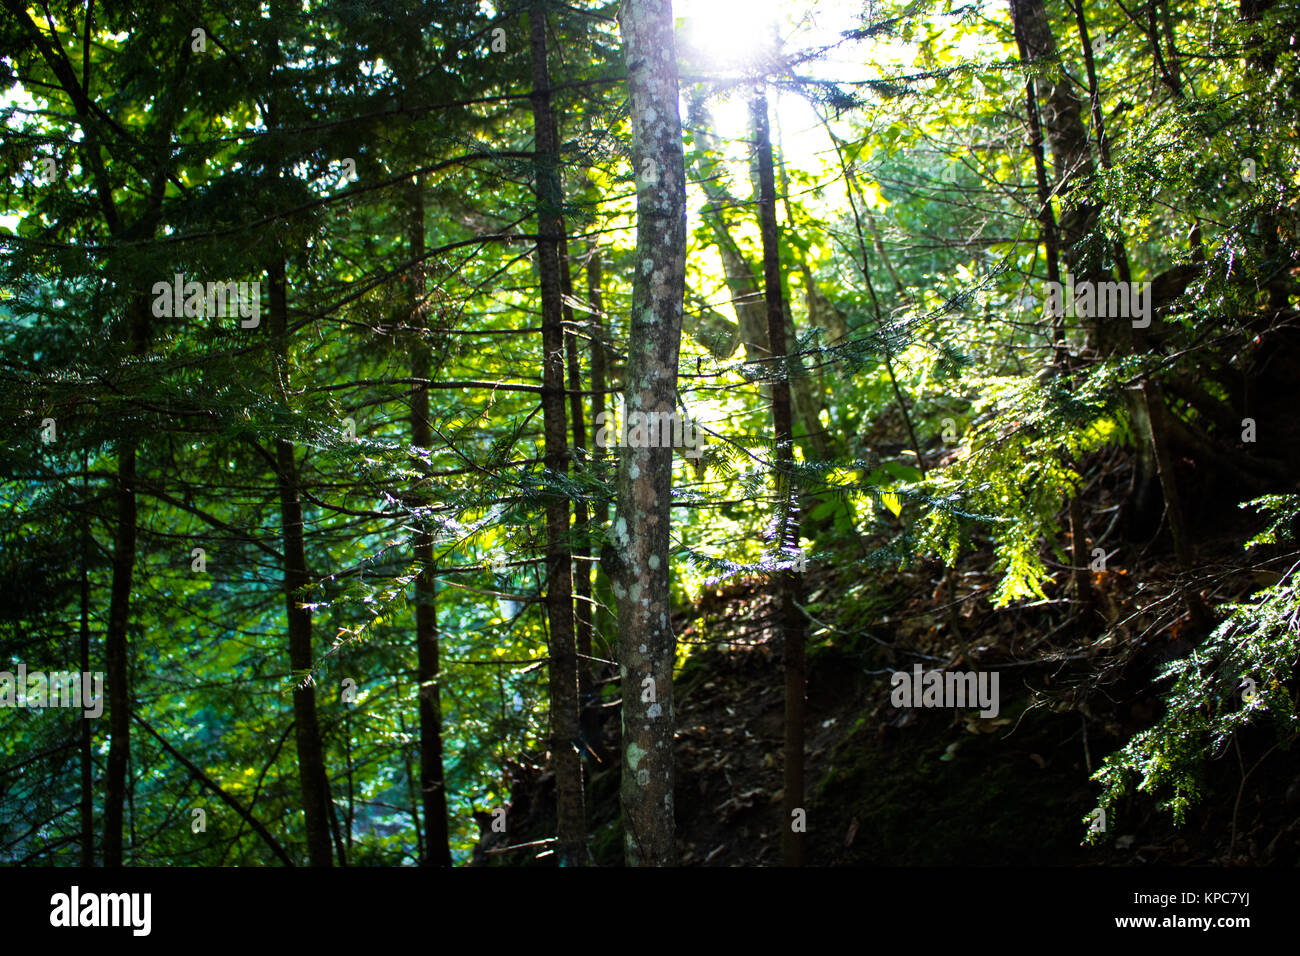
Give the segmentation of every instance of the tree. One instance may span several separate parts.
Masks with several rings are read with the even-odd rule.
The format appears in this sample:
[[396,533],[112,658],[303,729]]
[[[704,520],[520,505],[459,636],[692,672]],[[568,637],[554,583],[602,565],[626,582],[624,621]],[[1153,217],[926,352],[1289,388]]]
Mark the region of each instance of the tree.
[[[565,403],[565,346],[562,269],[568,269],[561,255],[564,232],[562,217],[563,194],[558,165],[558,136],[551,102],[546,40],[547,0],[534,0],[530,8],[530,46],[533,68],[533,110],[535,134],[538,241],[543,346],[543,407],[547,480],[558,485],[567,475],[570,461]],[[585,816],[583,808],[582,764],[578,747],[580,706],[572,580],[569,501],[555,487],[546,497],[546,599],[548,630],[551,719],[550,748],[556,775],[558,814],[558,850],[561,866],[585,865]]]
[[[793,469],[793,425],[789,362],[785,338],[785,308],[779,252],[775,180],[766,91],[761,85],[750,101],[759,176],[759,210],[763,251],[763,267],[769,349],[775,364],[772,382],[774,510],[772,537],[774,551],[799,553],[800,508]],[[803,619],[799,606],[801,573],[788,566],[776,574],[774,595],[783,647],[785,674],[785,721],[783,810],[785,827],[782,840],[784,863],[789,866],[802,866],[806,820],[796,819],[807,812],[803,805],[805,662]]]
[[[629,447],[622,450],[617,479],[617,507],[603,560],[618,602],[620,675],[622,680],[622,794],[627,865],[672,866],[676,858],[674,819],[674,741],[673,673],[677,644],[670,624],[669,561],[673,452],[671,447]],[[632,123],[632,163],[637,185],[637,238],[624,403],[627,416],[674,415],[684,297],[686,252],[685,175],[671,0],[626,0],[620,14]]]

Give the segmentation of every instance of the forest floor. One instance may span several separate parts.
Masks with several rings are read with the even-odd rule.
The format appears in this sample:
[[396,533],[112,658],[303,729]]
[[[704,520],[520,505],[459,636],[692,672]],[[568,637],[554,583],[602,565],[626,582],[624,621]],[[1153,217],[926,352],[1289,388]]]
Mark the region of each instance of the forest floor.
[[[805,583],[808,613],[805,793],[807,865],[1300,865],[1300,754],[1278,748],[1269,730],[1250,731],[1205,766],[1204,794],[1178,827],[1147,793],[1124,800],[1096,846],[1084,842],[1101,786],[1089,779],[1105,757],[1160,717],[1165,684],[1156,682],[1163,663],[1191,652],[1197,642],[1172,561],[1153,545],[1122,569],[1091,573],[1095,610],[1083,613],[1069,591],[1067,570],[1047,586],[1048,601],[994,610],[988,599],[995,584],[991,549],[970,553],[952,570],[931,562],[906,570],[872,569],[870,582],[844,580],[845,561],[811,565]],[[780,865],[783,772],[784,678],[780,639],[769,624],[769,601],[762,581],[732,581],[675,617],[676,634],[691,650],[675,681],[677,732],[676,818],[682,866]],[[501,850],[554,836],[553,780],[536,757],[518,762],[508,834],[485,834],[474,861],[511,865],[549,865],[554,859],[538,846]],[[894,708],[888,675],[917,663],[928,669],[998,671],[1001,707],[996,717],[980,720],[975,709]],[[604,763],[588,762],[588,815],[592,863],[620,866],[617,708],[609,707],[600,734]],[[1249,594],[1260,582],[1241,557],[1241,535],[1200,542],[1201,594],[1212,605]],[[869,599],[845,599],[855,584]]]

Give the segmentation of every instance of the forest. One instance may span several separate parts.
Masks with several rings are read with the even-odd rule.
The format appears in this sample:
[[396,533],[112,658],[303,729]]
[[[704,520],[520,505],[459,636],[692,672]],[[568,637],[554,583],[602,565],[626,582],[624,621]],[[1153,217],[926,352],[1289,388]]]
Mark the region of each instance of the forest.
[[0,865],[7,867],[1300,866],[1300,310],[1300,0],[132,0],[0,0]]

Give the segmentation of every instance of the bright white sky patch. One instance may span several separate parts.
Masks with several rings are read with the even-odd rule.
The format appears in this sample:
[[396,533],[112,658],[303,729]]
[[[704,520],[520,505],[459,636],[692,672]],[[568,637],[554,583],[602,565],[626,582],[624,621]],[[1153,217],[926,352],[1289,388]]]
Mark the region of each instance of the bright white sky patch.
[[[891,13],[866,0],[677,0],[679,57],[683,73],[683,87],[703,78],[717,82],[741,77],[771,55],[775,37],[779,36],[779,51],[787,56],[824,51],[819,57],[798,64],[794,71],[801,77],[842,84],[845,91],[873,98],[863,83],[893,73],[918,69],[916,46],[885,36],[845,41],[842,34],[880,21]],[[778,140],[784,161],[814,174],[836,170],[837,162],[824,126],[804,95],[769,88],[769,113],[774,141]],[[729,95],[712,95],[709,104],[716,134],[724,140],[733,162],[742,161],[750,131],[747,88],[739,86]],[[998,44],[976,34],[959,35],[955,30],[947,40],[959,58],[998,60]],[[851,125],[831,118],[837,133],[846,140],[855,138]],[[936,20],[945,29],[958,21],[953,16]]]
[[[843,32],[863,27],[864,0],[689,0],[679,3],[679,50],[686,86],[700,74],[719,81],[738,78],[770,57],[775,49],[786,55],[826,49],[825,55],[797,66],[798,75],[829,81],[859,81],[881,75],[869,54],[878,41],[844,41]],[[831,145],[814,110],[802,95],[769,88],[769,112],[773,137],[786,161],[811,172],[821,171]],[[741,84],[728,95],[711,96],[709,105],[715,131],[725,142],[737,176],[745,176],[743,162],[750,130],[748,86]],[[747,194],[747,183],[740,191]]]
[[790,5],[779,0],[690,0],[684,7],[684,37],[696,55],[713,69],[724,71],[742,68],[751,64],[773,45],[774,34],[783,18],[781,9]]

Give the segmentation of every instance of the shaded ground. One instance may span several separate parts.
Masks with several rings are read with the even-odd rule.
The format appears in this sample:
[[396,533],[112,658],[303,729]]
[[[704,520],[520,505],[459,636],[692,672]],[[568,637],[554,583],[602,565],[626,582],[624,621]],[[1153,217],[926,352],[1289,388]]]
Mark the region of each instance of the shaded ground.
[[[1120,809],[1099,846],[1082,845],[1100,787],[1088,779],[1105,756],[1160,717],[1162,703],[1155,677],[1163,662],[1191,653],[1198,639],[1176,594],[1174,570],[1157,560],[1139,559],[1091,576],[1097,610],[1083,614],[1066,592],[1064,573],[1039,605],[995,611],[989,604],[991,554],[976,552],[954,570],[882,571],[868,583],[810,572],[806,750],[807,864],[812,865],[1056,865],[1229,864],[1293,866],[1300,862],[1300,754],[1280,747],[1268,729],[1246,732],[1232,749],[1207,762],[1204,798],[1177,829],[1149,796],[1139,794]],[[673,623],[691,653],[677,677],[677,818],[681,864],[692,866],[780,865],[784,677],[780,643],[768,626],[763,583],[751,580],[710,593]],[[919,662],[927,669],[998,671],[1001,710],[995,719],[979,720],[973,710],[899,709],[891,706],[888,674]],[[544,844],[490,854],[488,849],[531,844],[554,835],[553,781],[536,759],[518,764],[510,833],[486,835],[476,862],[515,865],[550,865]],[[620,866],[617,710],[610,707],[600,728],[606,764],[588,763],[591,862]],[[1205,543],[1205,598],[1212,604],[1239,598],[1261,584],[1256,570],[1238,566],[1241,536]],[[822,569],[852,566],[846,561],[825,561]]]

